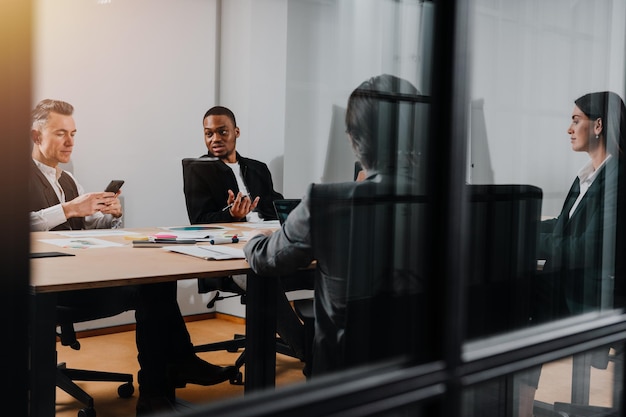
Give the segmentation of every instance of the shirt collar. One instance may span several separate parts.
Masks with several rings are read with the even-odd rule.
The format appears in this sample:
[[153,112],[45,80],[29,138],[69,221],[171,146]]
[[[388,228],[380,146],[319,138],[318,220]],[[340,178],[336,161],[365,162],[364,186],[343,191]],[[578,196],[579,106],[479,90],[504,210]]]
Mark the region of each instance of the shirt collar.
[[591,160],[586,163],[580,170],[578,173],[579,182],[584,183],[586,182],[590,184],[594,181],[597,176],[599,171],[605,166],[607,162],[612,156],[611,154],[608,154],[604,161],[599,165],[597,169],[594,170],[593,165]]
[[43,174],[52,178],[54,178],[58,180],[61,175],[62,171],[60,168],[56,167],[51,167],[35,159],[33,159],[33,160],[35,164],[40,170]]

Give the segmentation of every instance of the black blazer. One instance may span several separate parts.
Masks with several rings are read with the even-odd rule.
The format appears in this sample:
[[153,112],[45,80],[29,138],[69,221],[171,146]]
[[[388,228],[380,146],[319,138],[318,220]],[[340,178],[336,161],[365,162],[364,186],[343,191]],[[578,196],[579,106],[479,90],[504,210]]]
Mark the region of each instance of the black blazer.
[[603,290],[610,298],[613,283],[615,259],[615,234],[617,223],[617,201],[618,159],[613,156],[601,169],[571,218],[568,214],[581,190],[578,178],[574,180],[558,218],[542,222],[538,254],[540,259],[547,259],[544,268],[545,276],[539,278],[545,282],[539,284],[546,286],[547,303],[561,304],[561,310],[555,314],[578,314],[597,309],[601,306]]
[[[230,214],[228,210],[222,211],[227,202],[229,189],[233,191],[236,195],[239,190],[234,173],[226,164],[219,160],[212,160],[199,163],[190,163],[183,166],[184,190],[188,215],[191,224],[230,222],[236,221]],[[242,157],[237,152],[237,160],[240,164],[243,180],[253,199],[259,196],[260,200],[256,209],[265,220],[275,220],[276,216],[273,206],[273,200],[282,199],[282,195],[274,190],[271,175],[267,165],[259,161]],[[209,155],[205,155],[201,158],[209,158]]]

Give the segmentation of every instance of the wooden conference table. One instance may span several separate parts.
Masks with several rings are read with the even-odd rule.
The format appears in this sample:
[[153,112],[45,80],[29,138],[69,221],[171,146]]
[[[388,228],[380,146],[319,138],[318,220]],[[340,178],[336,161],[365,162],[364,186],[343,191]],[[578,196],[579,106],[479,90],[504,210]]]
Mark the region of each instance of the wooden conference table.
[[[31,232],[31,253],[50,252],[61,252],[74,254],[76,256],[50,257],[31,259],[30,294],[31,303],[30,350],[30,416],[55,416],[56,336],[56,293],[71,290],[145,284],[196,278],[208,278],[234,274],[248,274],[246,305],[246,349],[245,392],[273,387],[275,382],[275,369],[276,359],[275,344],[276,298],[277,278],[264,277],[258,280],[244,259],[212,261],[167,251],[160,248],[133,248],[131,236],[144,236],[167,232],[161,228],[142,228],[138,229],[117,229],[117,235],[92,236],[92,238],[115,242],[124,245],[98,248],[84,248],[64,247],[40,241],[44,239],[70,239],[55,232]],[[221,225],[233,232],[252,231],[245,223],[231,223]],[[243,247],[244,243],[240,242],[234,247]]]

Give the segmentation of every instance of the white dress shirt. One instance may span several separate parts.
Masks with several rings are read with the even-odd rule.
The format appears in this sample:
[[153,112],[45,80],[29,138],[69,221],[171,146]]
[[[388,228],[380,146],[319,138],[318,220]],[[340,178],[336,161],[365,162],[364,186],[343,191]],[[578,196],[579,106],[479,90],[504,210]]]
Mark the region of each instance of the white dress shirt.
[[[234,163],[225,163],[233,172],[235,176],[239,190],[243,195],[247,195],[252,201],[252,197],[246,187],[241,174],[241,170],[240,166],[238,162]],[[259,222],[263,220],[258,212],[252,211],[246,215],[246,220],[249,222]]]

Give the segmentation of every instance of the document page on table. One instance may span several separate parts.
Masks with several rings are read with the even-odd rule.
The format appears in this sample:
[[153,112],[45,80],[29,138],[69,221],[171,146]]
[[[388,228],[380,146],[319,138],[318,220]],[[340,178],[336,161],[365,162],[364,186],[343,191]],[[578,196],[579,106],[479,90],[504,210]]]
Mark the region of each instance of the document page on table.
[[230,247],[223,245],[180,245],[176,246],[166,246],[162,248],[165,250],[180,253],[204,259],[211,260],[238,259],[244,259],[245,257],[243,250],[238,248]]

